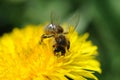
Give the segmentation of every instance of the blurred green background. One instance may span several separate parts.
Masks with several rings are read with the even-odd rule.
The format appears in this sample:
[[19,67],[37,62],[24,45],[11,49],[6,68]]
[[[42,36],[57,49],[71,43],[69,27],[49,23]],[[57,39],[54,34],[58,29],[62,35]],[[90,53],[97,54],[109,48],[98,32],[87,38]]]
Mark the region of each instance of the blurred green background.
[[79,32],[80,33],[89,32],[90,34],[90,39],[92,39],[94,43],[94,44],[98,45],[100,54],[98,58],[101,61],[102,75],[96,75],[98,76],[100,80],[120,80],[120,42],[119,44],[120,38],[120,34],[119,36],[120,30],[120,0],[0,0],[0,36],[7,32],[11,32],[14,27],[21,27],[28,24],[37,24],[44,23],[47,21],[49,21],[50,15],[51,12],[54,11],[60,16],[63,21],[65,20],[77,11],[80,13],[80,19],[79,28],[77,28]]

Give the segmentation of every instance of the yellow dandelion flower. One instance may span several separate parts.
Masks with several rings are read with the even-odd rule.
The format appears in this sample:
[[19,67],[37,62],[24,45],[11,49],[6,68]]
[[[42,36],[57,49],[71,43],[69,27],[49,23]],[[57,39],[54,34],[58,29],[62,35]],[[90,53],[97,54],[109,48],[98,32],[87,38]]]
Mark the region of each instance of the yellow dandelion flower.
[[53,41],[53,38],[49,38],[45,39],[44,40],[43,44],[39,44],[40,38],[40,36],[44,33],[43,31],[43,27],[44,25],[35,26],[33,25],[29,25],[22,29],[19,29],[15,28],[12,33],[6,34],[3,35],[0,39],[0,80],[68,80],[68,77],[75,80],[85,80],[88,78],[98,80],[98,78],[92,74],[96,72],[101,73],[100,65],[99,61],[96,60],[96,56],[98,55],[97,48],[97,46],[94,46],[91,41],[87,41],[88,34],[84,34],[83,36],[79,36],[76,32],[67,34],[66,36],[69,38],[70,42],[70,49],[65,54],[65,56],[58,56],[60,57],[55,56],[53,50],[54,50],[52,46],[53,44],[52,39]]

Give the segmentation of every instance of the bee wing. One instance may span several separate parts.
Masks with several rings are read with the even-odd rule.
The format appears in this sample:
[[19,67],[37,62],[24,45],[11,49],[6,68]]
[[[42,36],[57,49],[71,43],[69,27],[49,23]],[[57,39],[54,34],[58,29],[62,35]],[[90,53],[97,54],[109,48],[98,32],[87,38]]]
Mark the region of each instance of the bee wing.
[[51,12],[51,18],[50,16],[51,20],[51,24],[59,25],[60,24],[60,20],[59,16],[58,16],[53,12]]
[[[80,13],[76,12],[72,15],[73,16],[69,18],[67,22],[68,25],[67,28],[69,32],[74,32],[78,26],[78,25],[80,22]],[[72,29],[71,30],[71,28],[72,28]]]

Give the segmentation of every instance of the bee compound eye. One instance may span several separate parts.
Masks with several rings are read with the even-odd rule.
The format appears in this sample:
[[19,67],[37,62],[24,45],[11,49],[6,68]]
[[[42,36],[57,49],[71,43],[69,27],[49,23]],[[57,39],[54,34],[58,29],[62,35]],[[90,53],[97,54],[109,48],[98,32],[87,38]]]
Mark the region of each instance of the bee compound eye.
[[51,24],[49,24],[48,27],[50,29],[54,29],[55,27],[55,25]]

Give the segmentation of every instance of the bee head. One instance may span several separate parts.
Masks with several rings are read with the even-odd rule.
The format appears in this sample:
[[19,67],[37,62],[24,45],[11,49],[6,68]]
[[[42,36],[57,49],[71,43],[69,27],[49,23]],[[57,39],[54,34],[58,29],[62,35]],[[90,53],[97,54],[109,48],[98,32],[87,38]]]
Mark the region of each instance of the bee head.
[[53,24],[50,24],[46,26],[45,29],[46,34],[58,34],[63,32],[63,28],[61,26]]

